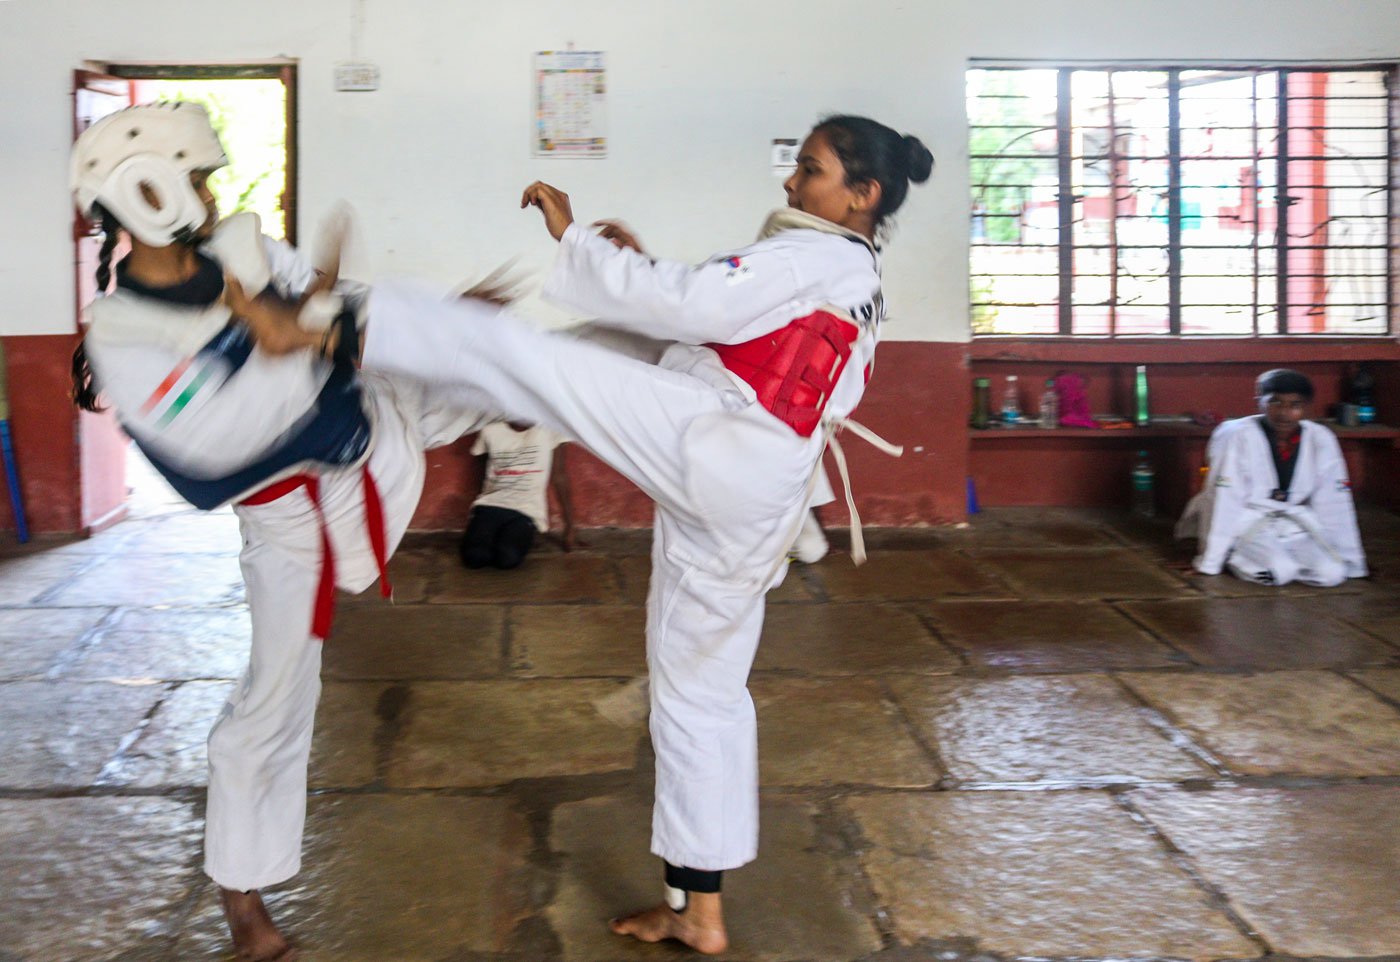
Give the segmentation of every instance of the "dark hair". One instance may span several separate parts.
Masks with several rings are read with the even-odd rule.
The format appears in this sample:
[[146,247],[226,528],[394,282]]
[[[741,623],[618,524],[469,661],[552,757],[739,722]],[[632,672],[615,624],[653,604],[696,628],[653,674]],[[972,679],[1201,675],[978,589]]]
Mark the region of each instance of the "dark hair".
[[94,205],[94,213],[97,217],[97,223],[103,235],[103,241],[99,253],[98,263],[95,274],[98,296],[105,294],[110,284],[111,276],[111,257],[119,239],[118,235],[121,226],[116,217],[100,205]]
[[[71,370],[72,383],[71,398],[78,408],[93,412],[104,410],[98,400],[98,389],[86,354],[84,342],[80,339],[72,355]],[[119,223],[111,213],[99,205],[94,205],[94,212],[104,236],[100,250],[95,275],[98,296],[105,294],[110,284],[112,272],[111,257],[118,241]]]
[[1289,369],[1272,369],[1261,374],[1256,380],[1256,396],[1263,397],[1267,395],[1292,393],[1301,395],[1305,400],[1311,401],[1314,396],[1314,388],[1309,378],[1297,371]]
[[893,129],[868,118],[849,115],[836,115],[823,118],[813,130],[824,135],[843,164],[847,186],[854,187],[862,182],[876,181],[881,189],[881,202],[874,214],[877,228],[903,204],[910,183],[922,183],[929,178],[934,164],[933,155],[917,137],[899,134]]

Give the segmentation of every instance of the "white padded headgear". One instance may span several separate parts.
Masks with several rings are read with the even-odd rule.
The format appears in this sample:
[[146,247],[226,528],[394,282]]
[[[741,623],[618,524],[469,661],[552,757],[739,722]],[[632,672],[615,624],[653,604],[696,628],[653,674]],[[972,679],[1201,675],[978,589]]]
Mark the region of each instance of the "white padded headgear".
[[[94,203],[106,208],[134,237],[151,246],[164,246],[187,237],[204,223],[208,212],[188,179],[192,171],[214,169],[227,165],[227,157],[203,107],[189,102],[170,102],[131,107],[109,115],[85,130],[74,145],[70,166],[70,185],[77,209],[85,216],[91,216]],[[155,196],[155,205],[146,198],[143,186]]]

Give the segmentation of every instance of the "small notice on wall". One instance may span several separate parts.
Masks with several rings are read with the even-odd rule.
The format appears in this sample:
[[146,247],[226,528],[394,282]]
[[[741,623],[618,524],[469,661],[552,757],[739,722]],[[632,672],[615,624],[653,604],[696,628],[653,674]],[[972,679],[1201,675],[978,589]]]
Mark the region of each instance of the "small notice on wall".
[[547,51],[535,53],[535,130],[533,152],[536,157],[606,157],[606,77],[603,51]]
[[779,177],[786,178],[796,171],[799,146],[798,140],[790,138],[776,138],[772,140],[771,157],[772,175]]

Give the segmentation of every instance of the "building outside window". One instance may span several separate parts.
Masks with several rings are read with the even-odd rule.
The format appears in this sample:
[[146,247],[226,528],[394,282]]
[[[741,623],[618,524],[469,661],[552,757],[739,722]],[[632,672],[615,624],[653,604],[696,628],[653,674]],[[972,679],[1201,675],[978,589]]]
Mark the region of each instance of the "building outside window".
[[976,67],[967,73],[971,179],[971,312],[973,335],[1133,336],[1380,335],[1389,334],[1396,247],[1394,161],[1395,66],[1328,68],[1134,67]]

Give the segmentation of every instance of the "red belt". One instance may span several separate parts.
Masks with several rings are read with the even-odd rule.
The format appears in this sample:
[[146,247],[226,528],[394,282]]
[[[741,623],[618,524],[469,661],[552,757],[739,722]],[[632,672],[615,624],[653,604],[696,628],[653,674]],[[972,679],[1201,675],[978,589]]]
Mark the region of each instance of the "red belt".
[[[335,603],[335,561],[320,497],[318,476],[313,474],[297,474],[268,486],[243,499],[239,504],[253,506],[270,503],[304,487],[317,515],[322,543],[321,572],[315,600],[311,630],[314,636],[323,641],[329,636]],[[382,503],[375,483],[367,465],[362,470],[366,524],[371,546],[378,569],[382,597],[391,598],[392,590],[387,571],[387,540]]]

